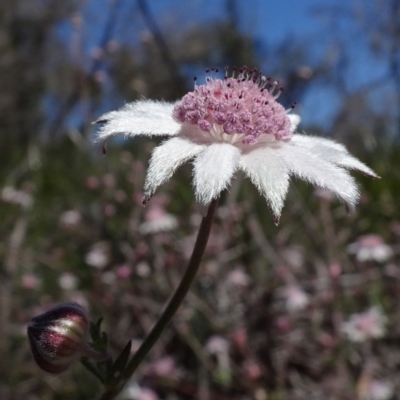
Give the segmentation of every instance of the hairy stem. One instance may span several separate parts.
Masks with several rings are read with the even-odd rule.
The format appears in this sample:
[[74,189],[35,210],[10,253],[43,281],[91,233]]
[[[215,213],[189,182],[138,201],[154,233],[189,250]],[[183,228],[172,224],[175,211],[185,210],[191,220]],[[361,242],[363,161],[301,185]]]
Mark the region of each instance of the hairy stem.
[[[179,285],[175,291],[164,311],[151,331],[133,357],[127,366],[123,378],[124,385],[129,379],[157,341],[166,327],[169,323],[184,299],[198,271],[208,240],[211,229],[212,223],[217,205],[219,199],[214,199],[209,206],[206,216],[203,217],[198,233],[194,248],[185,272]],[[123,389],[123,384],[117,388],[110,388],[103,394],[100,400],[112,400]]]

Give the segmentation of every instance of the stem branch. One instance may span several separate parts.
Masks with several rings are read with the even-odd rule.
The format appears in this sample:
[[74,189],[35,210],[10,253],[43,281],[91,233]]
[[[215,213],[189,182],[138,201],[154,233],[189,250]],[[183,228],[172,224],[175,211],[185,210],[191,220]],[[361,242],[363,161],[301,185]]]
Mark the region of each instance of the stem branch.
[[[152,348],[159,338],[166,327],[169,323],[181,304],[190,288],[199,268],[208,240],[211,229],[212,223],[217,205],[219,199],[215,199],[211,202],[206,215],[202,220],[192,254],[185,272],[179,285],[175,291],[164,311],[151,331],[141,345],[127,366],[123,378],[123,384],[130,378],[140,364]],[[109,388],[103,395],[100,400],[111,400],[122,390],[123,385],[121,385],[117,388]]]

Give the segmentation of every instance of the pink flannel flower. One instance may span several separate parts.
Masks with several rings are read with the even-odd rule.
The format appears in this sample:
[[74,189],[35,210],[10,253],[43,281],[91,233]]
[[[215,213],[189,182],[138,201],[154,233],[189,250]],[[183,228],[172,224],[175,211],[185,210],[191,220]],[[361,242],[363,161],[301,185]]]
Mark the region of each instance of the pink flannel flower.
[[159,186],[168,180],[179,166],[190,159],[194,159],[193,183],[197,200],[204,205],[208,204],[228,187],[236,171],[241,170],[247,175],[266,199],[276,221],[279,220],[289,185],[290,176],[296,176],[313,184],[331,191],[352,209],[358,200],[359,194],[355,181],[348,173],[348,169],[354,169],[372,177],[378,177],[371,169],[348,153],[344,146],[330,140],[295,133],[300,117],[289,113],[277,100],[282,89],[259,72],[244,67],[230,77],[227,70],[224,80],[207,76],[205,84],[197,85],[176,104],[146,100],[138,101],[128,104],[120,110],[110,112],[100,117],[97,122],[105,124],[100,128],[98,139],[104,141],[118,134],[157,136],[165,135],[171,137],[154,149],[147,174],[143,203],[147,202]]

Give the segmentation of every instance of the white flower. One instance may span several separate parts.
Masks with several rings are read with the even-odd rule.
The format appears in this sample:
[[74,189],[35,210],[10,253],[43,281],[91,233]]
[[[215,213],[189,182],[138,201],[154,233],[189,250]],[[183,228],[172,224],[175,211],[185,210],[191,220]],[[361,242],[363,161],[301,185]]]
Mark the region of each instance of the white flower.
[[309,303],[308,295],[297,285],[293,284],[286,287],[283,292],[286,302],[286,306],[289,312],[294,312],[299,311],[307,307]]
[[106,267],[110,260],[110,250],[109,246],[107,242],[97,242],[91,247],[90,251],[86,254],[85,259],[85,263],[93,267],[101,269]]
[[362,342],[371,339],[377,339],[383,337],[385,334],[385,325],[387,321],[386,317],[378,307],[373,307],[362,313],[351,315],[348,321],[342,324],[342,331],[352,342]]
[[387,381],[374,380],[370,381],[362,398],[364,400],[387,400],[393,397],[394,391],[393,384]]
[[136,382],[136,381],[131,380],[126,386],[121,395],[121,399],[132,400],[159,400],[159,398],[157,394],[152,390],[148,388],[144,387],[140,387]]
[[99,132],[99,139],[104,141],[118,134],[133,136],[142,135],[171,137],[153,151],[145,184],[144,204],[148,201],[158,187],[169,179],[181,164],[194,158],[193,183],[197,200],[206,206],[225,189],[238,169],[243,171],[265,197],[278,222],[289,185],[290,176],[296,176],[308,182],[331,191],[353,209],[360,195],[354,180],[346,170],[354,169],[372,177],[378,177],[371,169],[348,153],[344,146],[330,140],[298,134],[294,134],[301,117],[289,114],[276,100],[282,90],[277,88],[277,82],[271,82],[257,71],[243,68],[238,75],[221,79],[207,77],[205,85],[195,85],[194,90],[186,95],[176,104],[146,100],[130,103],[118,111],[112,111],[99,118],[98,123],[104,123]]
[[72,229],[72,230],[78,227],[82,220],[82,217],[79,211],[75,210],[69,210],[64,212],[60,215],[59,222],[61,226],[67,229]]
[[20,190],[17,190],[11,187],[4,187],[0,194],[0,199],[4,201],[5,202],[11,203],[18,204],[26,208],[27,208],[32,205],[33,200],[32,196],[30,194]]
[[74,275],[73,274],[68,272],[64,272],[58,279],[59,286],[63,289],[68,290],[73,290],[77,288],[78,282],[78,278]]
[[161,232],[166,232],[172,230],[176,228],[178,224],[178,220],[174,215],[167,213],[163,207],[159,205],[155,205],[150,208],[146,214],[146,221],[140,225],[139,230],[142,234],[149,234]]
[[349,245],[347,249],[350,254],[355,254],[357,260],[361,262],[370,261],[385,262],[393,255],[393,251],[391,247],[384,243],[383,239],[380,235],[370,234],[368,235],[364,235],[359,237],[356,242]]

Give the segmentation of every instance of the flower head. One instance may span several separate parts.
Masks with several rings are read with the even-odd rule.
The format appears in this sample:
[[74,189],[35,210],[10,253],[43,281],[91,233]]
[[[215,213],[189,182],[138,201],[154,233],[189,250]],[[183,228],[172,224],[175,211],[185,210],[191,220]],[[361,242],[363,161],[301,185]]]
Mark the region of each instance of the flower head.
[[381,236],[374,234],[370,234],[368,235],[364,235],[359,237],[356,242],[353,243],[348,246],[348,252],[355,255],[357,260],[361,262],[370,261],[385,262],[393,255],[393,251],[391,247],[384,243],[383,239]]
[[342,330],[344,334],[346,334],[349,339],[354,342],[363,342],[369,339],[377,339],[383,337],[385,334],[385,326],[387,321],[386,317],[378,307],[373,307],[362,313],[351,315],[348,321],[342,324]]
[[361,400],[388,400],[393,397],[394,391],[393,383],[387,381],[383,381],[375,379],[369,381],[366,386],[364,392],[361,392]]
[[307,307],[309,300],[308,296],[300,286],[293,284],[286,287],[283,292],[286,303],[286,306],[289,312],[294,312],[299,311]]
[[176,104],[143,100],[128,104],[120,110],[110,112],[99,118],[98,123],[104,123],[99,132],[99,139],[105,141],[116,134],[159,136],[163,135],[171,137],[153,151],[145,184],[144,204],[148,201],[158,187],[169,179],[181,164],[194,158],[194,187],[197,200],[206,206],[228,186],[236,171],[241,168],[265,197],[278,222],[289,185],[289,178],[293,175],[333,192],[353,210],[359,196],[357,186],[347,170],[356,169],[372,177],[378,177],[371,169],[349,154],[344,146],[326,139],[294,134],[301,117],[289,113],[276,101],[282,89],[258,72],[245,67],[222,79],[207,77],[205,84],[197,85]]

